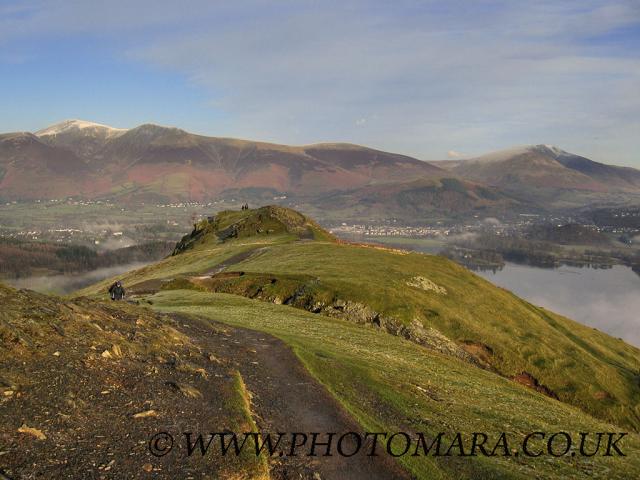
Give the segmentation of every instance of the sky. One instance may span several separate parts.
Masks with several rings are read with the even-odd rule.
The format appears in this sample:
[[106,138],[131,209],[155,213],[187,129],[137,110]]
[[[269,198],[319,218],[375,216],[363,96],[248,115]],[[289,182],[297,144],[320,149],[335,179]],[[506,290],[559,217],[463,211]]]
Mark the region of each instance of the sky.
[[390,1],[312,0],[190,0],[176,1],[154,0],[0,0],[0,131],[34,131],[62,120],[76,118],[127,128],[147,123],[176,126],[195,133],[295,144],[329,141],[351,142],[431,160],[468,157],[516,145],[553,144],[565,150],[608,163],[640,167],[640,0],[398,0]]

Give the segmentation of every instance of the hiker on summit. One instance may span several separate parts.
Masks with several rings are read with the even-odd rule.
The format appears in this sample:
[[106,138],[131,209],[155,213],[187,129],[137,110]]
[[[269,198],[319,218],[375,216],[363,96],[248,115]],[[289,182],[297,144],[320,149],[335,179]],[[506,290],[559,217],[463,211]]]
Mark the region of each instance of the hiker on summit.
[[125,290],[122,285],[120,281],[117,281],[111,285],[108,290],[111,298],[111,300],[122,300],[125,296]]

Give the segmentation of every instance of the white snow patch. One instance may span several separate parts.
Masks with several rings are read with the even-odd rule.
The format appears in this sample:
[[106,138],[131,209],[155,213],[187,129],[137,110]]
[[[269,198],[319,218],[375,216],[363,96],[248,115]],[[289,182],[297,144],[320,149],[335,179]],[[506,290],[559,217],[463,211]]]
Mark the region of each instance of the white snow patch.
[[550,152],[555,155],[560,155],[568,153],[553,145],[523,145],[493,152],[471,159],[472,161],[493,162],[497,162],[504,161],[516,156],[528,153],[532,151],[548,150]]
[[51,126],[36,132],[35,135],[40,137],[45,136],[56,135],[73,131],[92,130],[95,132],[102,132],[109,136],[120,134],[126,132],[127,129],[116,128],[101,124],[98,123],[73,119],[75,120],[67,120]]

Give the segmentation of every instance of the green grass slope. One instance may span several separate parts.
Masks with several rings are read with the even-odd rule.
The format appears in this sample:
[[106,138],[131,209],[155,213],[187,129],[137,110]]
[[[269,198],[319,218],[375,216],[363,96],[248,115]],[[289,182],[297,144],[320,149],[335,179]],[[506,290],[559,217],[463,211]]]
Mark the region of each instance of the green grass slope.
[[[492,373],[451,357],[430,351],[411,342],[378,330],[284,306],[260,302],[234,295],[186,290],[172,290],[145,297],[160,311],[180,312],[273,334],[288,343],[310,371],[357,419],[366,431],[421,432],[431,439],[441,432],[445,433],[442,452],[446,450],[456,431],[468,439],[473,432],[485,432],[492,440],[490,451],[501,432],[506,432],[511,455],[487,457],[429,456],[403,456],[398,460],[419,479],[531,479],[577,479],[596,478],[619,479],[637,478],[640,473],[640,436],[630,434],[622,443],[626,457],[542,456],[535,458],[522,456],[521,443],[526,434],[536,431],[552,432],[567,431],[579,439],[578,432],[601,432],[618,431],[619,427],[597,420],[574,407],[540,394]],[[543,443],[532,442],[536,452]],[[469,454],[468,441],[462,449]]]
[[[505,290],[495,286],[445,258],[361,245],[344,244],[312,229],[313,235],[303,234],[307,227],[297,230],[280,217],[295,218],[304,225],[308,222],[299,214],[285,209],[276,215],[268,208],[263,209],[223,213],[194,230],[195,234],[183,240],[188,246],[179,254],[121,277],[127,287],[142,292],[185,287],[212,292],[232,293],[275,303],[284,303],[328,316],[339,317],[379,326],[383,330],[405,337],[449,355],[468,360],[506,377],[515,377],[544,391],[597,417],[637,431],[640,427],[640,351],[620,340],[528,303]],[[79,293],[103,295],[109,280]],[[236,236],[221,233],[234,231]]]
[[[260,255],[235,265],[234,270],[288,275],[297,274],[311,275],[336,296],[368,305],[376,311],[408,323],[416,319],[425,326],[435,328],[453,341],[487,345],[493,353],[489,359],[490,364],[509,377],[526,370],[557,394],[560,399],[579,406],[596,415],[636,429],[640,428],[640,351],[622,341],[528,303],[505,290],[498,288],[445,258],[414,253],[398,254],[383,250],[347,245],[309,243],[273,246]],[[445,289],[445,294],[409,285],[413,279],[420,276]]]

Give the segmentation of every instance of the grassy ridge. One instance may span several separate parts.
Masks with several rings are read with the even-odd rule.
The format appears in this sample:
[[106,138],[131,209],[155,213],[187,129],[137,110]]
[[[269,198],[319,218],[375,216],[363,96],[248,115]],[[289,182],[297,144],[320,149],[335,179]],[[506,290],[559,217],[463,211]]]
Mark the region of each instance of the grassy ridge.
[[[258,216],[271,211],[260,209],[220,214],[216,217],[217,227],[194,237],[197,241],[184,252],[123,276],[125,285],[130,286],[152,279],[168,279],[201,275],[245,252],[255,251],[255,255],[226,266],[226,270],[243,271],[259,276],[272,275],[287,281],[275,284],[285,286],[293,281],[300,281],[300,287],[318,295],[318,300],[327,301],[337,300],[357,302],[407,325],[417,322],[427,328],[434,329],[460,345],[472,343],[489,352],[487,362],[505,376],[514,376],[526,371],[558,395],[560,399],[577,406],[590,414],[638,431],[640,427],[640,351],[622,341],[533,305],[442,257],[311,239],[302,241],[294,229],[297,225],[307,225],[309,221],[296,212],[278,218],[262,217],[262,225],[277,222],[282,227],[272,233],[256,233],[260,224]],[[235,224],[248,226],[253,235],[221,241],[218,235]],[[104,294],[109,280],[79,292],[84,295]],[[421,288],[421,283],[435,288]]]
[[[537,431],[597,432],[618,431],[618,427],[596,420],[577,409],[468,364],[427,350],[410,342],[377,330],[283,306],[274,305],[231,295],[181,290],[159,292],[151,298],[154,308],[197,315],[230,324],[264,331],[279,337],[292,346],[306,366],[359,421],[368,431],[419,431],[434,435],[440,432],[485,432],[494,438],[505,430],[513,441],[509,446],[516,449],[526,433]],[[640,437],[633,433],[624,442],[627,457],[511,457],[401,457],[402,463],[419,478],[621,478],[637,478],[640,472]]]
[[[170,256],[154,264],[117,276],[128,287],[145,281],[159,279],[170,279],[181,276],[204,274],[223,262],[239,254],[271,245],[293,241],[295,237],[285,234],[271,236],[267,238],[254,238],[239,240],[223,244],[202,245],[199,249],[186,251],[177,256]],[[104,295],[110,285],[115,279],[105,279],[105,280],[75,292],[75,296],[90,295]]]
[[[529,372],[554,391],[562,399],[578,406],[593,414],[636,429],[640,428],[640,351],[618,339],[533,305],[498,287],[444,258],[415,253],[395,254],[387,250],[319,242],[309,242],[274,246],[234,266],[234,270],[294,275],[311,274],[324,285],[330,285],[340,298],[351,299],[369,305],[376,310],[408,323],[417,318],[426,326],[432,326],[454,341],[473,341],[487,345],[495,352],[490,363],[506,375],[515,375],[523,371]],[[446,295],[409,286],[408,281],[417,276],[424,276],[447,291]]]
[[184,236],[176,246],[174,254],[214,243],[225,242],[229,240],[268,235],[272,236],[286,234],[293,235],[298,238],[334,241],[334,237],[312,220],[297,212],[289,209],[277,206],[267,206],[254,210],[227,211],[215,216],[204,219],[194,225],[194,230],[189,234]]

